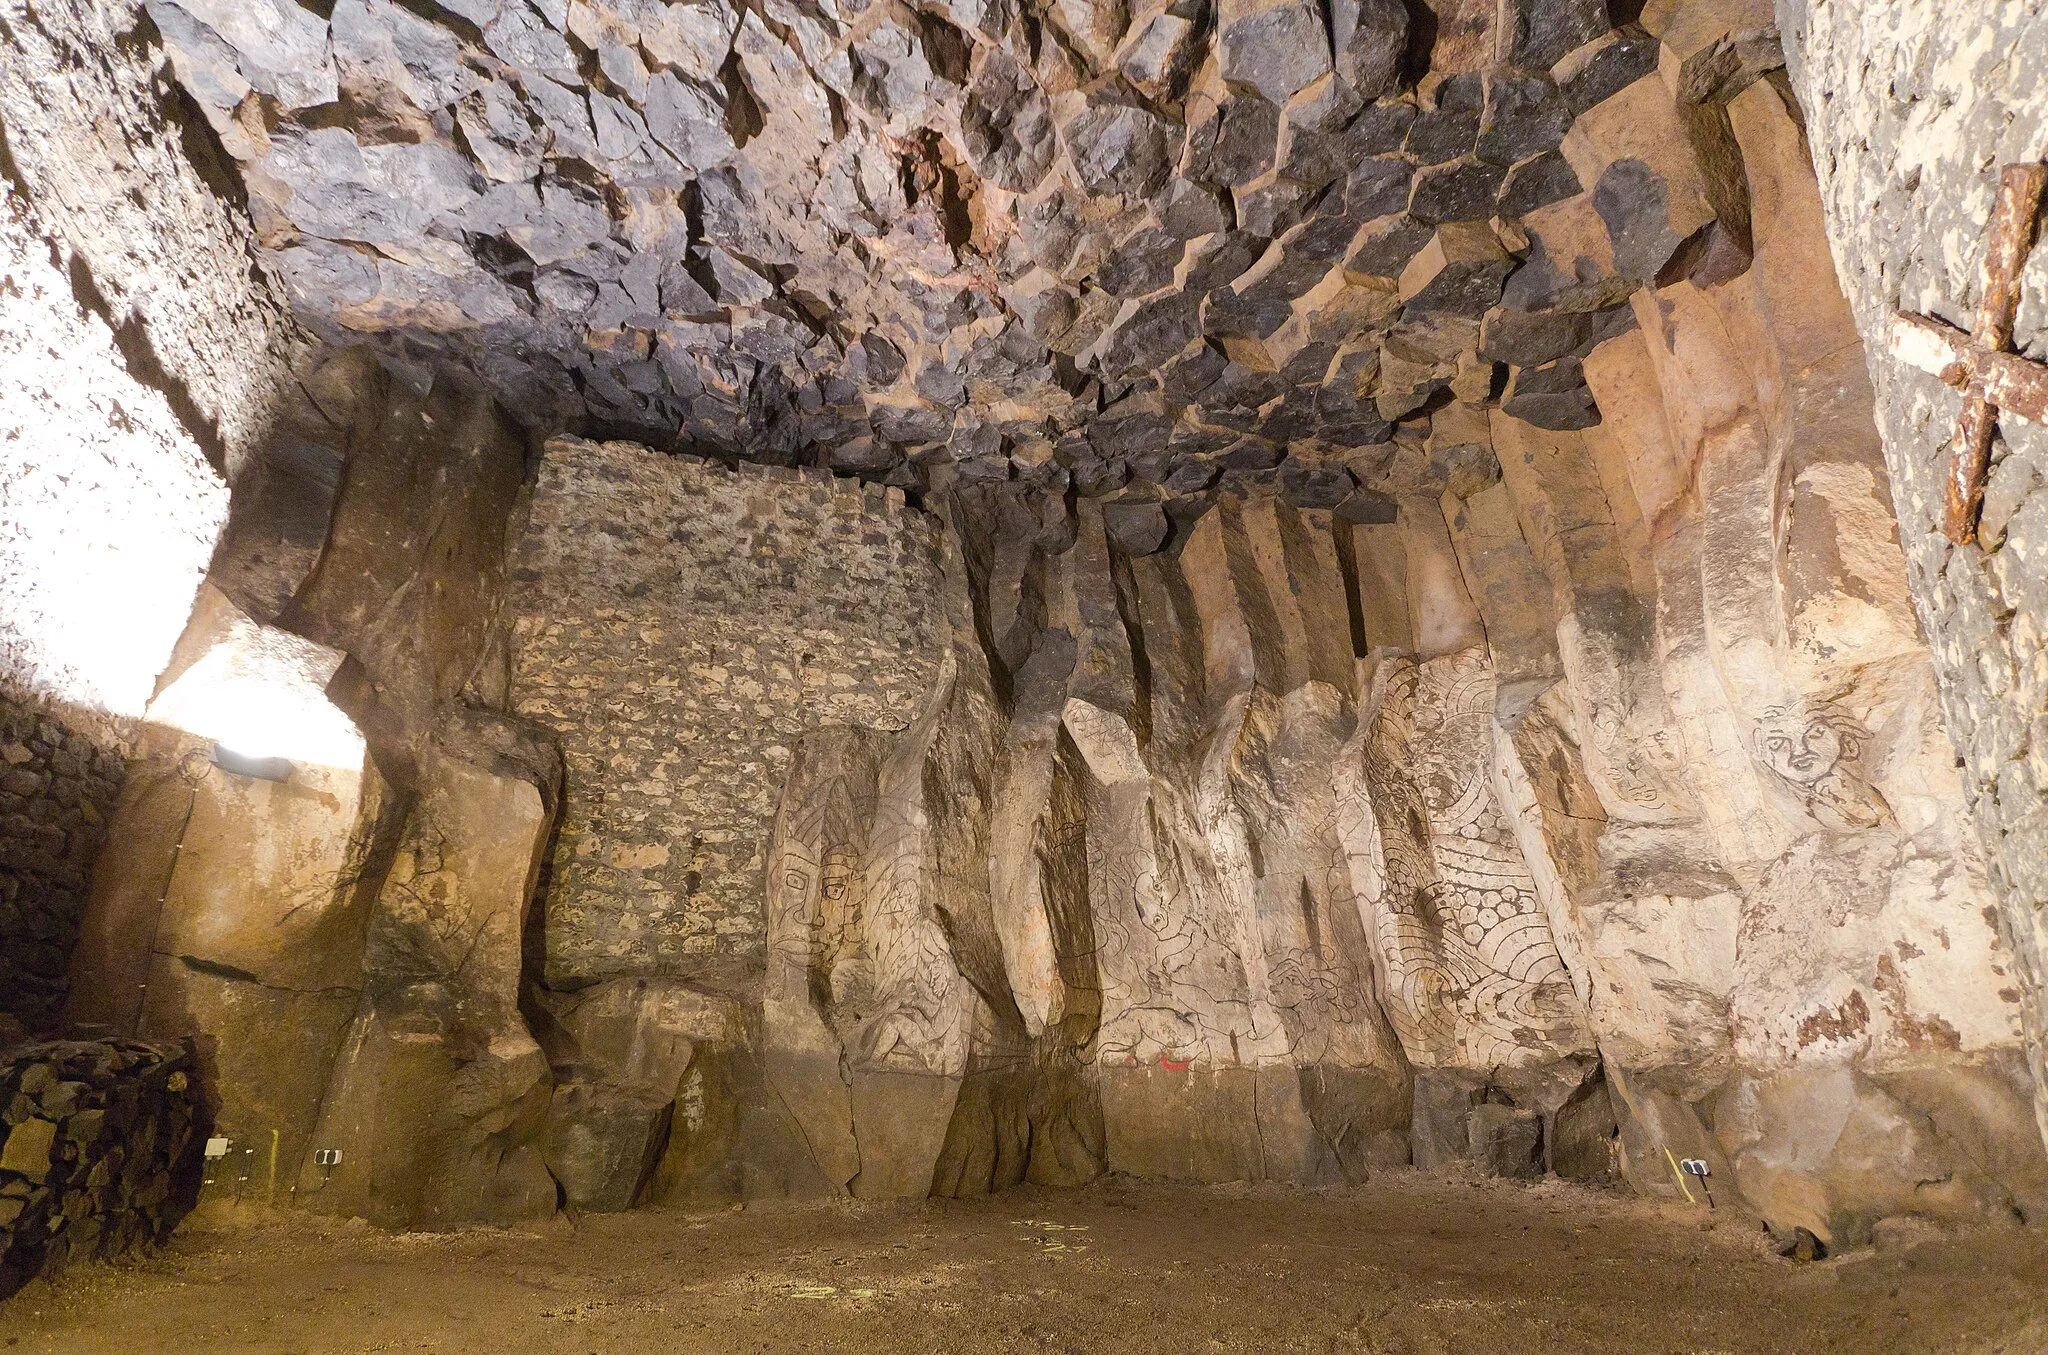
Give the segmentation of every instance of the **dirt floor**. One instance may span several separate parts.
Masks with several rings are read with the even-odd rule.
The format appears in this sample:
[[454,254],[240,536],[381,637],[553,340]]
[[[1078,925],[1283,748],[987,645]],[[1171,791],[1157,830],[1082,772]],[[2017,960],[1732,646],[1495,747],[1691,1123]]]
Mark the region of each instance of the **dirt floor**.
[[530,1230],[397,1235],[304,1217],[191,1222],[163,1255],[134,1265],[79,1267],[0,1306],[0,1349],[11,1355],[430,1352],[440,1355],[660,1355],[666,1352],[1097,1352],[1308,1351],[1480,1355],[1495,1352],[2013,1352],[2048,1352],[2048,1234],[2038,1229],[1886,1236],[1886,1246],[1806,1265],[1774,1257],[1754,1224],[1552,1183],[1449,1182],[1396,1172],[1356,1190],[1173,1189],[1112,1181],[1080,1192],[1018,1191],[989,1201],[761,1207],[707,1214],[652,1210]]

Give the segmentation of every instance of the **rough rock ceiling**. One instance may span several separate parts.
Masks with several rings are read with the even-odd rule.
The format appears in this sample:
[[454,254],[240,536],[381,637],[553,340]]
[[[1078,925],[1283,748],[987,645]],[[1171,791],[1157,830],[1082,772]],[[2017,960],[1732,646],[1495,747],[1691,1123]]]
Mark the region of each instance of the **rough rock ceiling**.
[[[1430,411],[1502,398],[1531,423],[1572,428],[1596,420],[1574,357],[1630,321],[1623,281],[1551,259],[1516,222],[1583,189],[1559,144],[1576,116],[1656,67],[1657,44],[1632,25],[1612,30],[1607,0],[1443,0],[1436,14],[1392,0],[1181,0],[1135,8],[1092,0],[756,0],[334,0],[148,0],[181,81],[240,163],[264,254],[305,324],[335,343],[377,336],[395,360],[464,359],[526,420],[923,485],[945,464],[967,479],[1016,479],[1104,494],[1135,479],[1181,496],[1237,479],[1275,479],[1299,503],[1331,506],[1364,487],[1447,473],[1423,452]],[[1600,215],[1623,238],[1664,187],[1641,161],[1643,184],[1614,183]],[[1690,261],[1659,205],[1639,274]]]

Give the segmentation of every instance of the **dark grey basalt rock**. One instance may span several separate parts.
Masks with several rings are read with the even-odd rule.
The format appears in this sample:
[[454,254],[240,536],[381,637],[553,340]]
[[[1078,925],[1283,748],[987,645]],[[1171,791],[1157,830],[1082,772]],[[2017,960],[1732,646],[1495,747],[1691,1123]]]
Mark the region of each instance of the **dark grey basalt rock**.
[[1556,148],[1572,121],[1573,111],[1550,80],[1540,77],[1495,72],[1486,78],[1486,102],[1475,150],[1480,159],[1509,165]]
[[1042,182],[1058,151],[1048,99],[1025,67],[1000,49],[990,54],[970,86],[960,119],[967,154],[976,172],[1000,186],[1015,192],[1028,192]]
[[1576,49],[1609,31],[1609,12],[1606,0],[1508,0],[1500,7],[1504,31],[1501,35],[1501,55],[1506,64],[1532,69],[1546,69]]
[[1577,195],[1582,190],[1576,172],[1557,150],[1546,150],[1512,166],[1505,177],[1496,206],[1499,215],[1507,219],[1520,218],[1541,208]]
[[1560,431],[1582,429],[1600,423],[1600,413],[1585,383],[1580,361],[1572,356],[1543,366],[1519,369],[1515,372],[1501,407],[1511,415],[1540,428]]
[[1393,92],[1407,52],[1410,24],[1407,6],[1399,0],[1334,0],[1329,9],[1331,38],[1337,76],[1365,99],[1375,99]]
[[[325,339],[378,343],[398,362],[460,361],[485,376],[508,409],[537,428],[594,420],[654,441],[922,484],[913,453],[990,425],[1027,448],[1018,464],[1109,485],[1187,426],[1340,448],[1386,435],[1370,360],[1388,323],[1434,315],[1476,328],[1520,267],[1519,252],[1434,271],[1404,301],[1390,291],[1443,223],[1522,218],[1581,191],[1557,147],[1572,113],[1656,56],[1640,29],[1610,35],[1601,5],[1516,5],[1438,35],[1442,71],[1417,86],[1410,6],[1401,0],[1180,0],[1102,21],[1060,19],[1063,43],[1028,45],[1005,8],[894,13],[846,30],[831,13],[767,24],[725,0],[675,6],[341,0],[328,17],[287,5],[269,37],[223,38],[210,0],[153,0],[189,94],[230,131],[246,86],[276,110],[264,143],[233,133],[269,262],[302,316]],[[1087,384],[1157,377],[1168,433],[1131,441]],[[1541,341],[1497,318],[1485,339],[1524,358],[1585,347],[1577,320],[1553,320]],[[1590,308],[1570,267],[1517,311]],[[960,449],[955,470],[1010,474],[1008,453]],[[1030,447],[1072,435],[1087,455],[1050,461]],[[1559,270],[1535,243],[1531,266]]]
[[1595,40],[1560,62],[1556,77],[1574,114],[1583,112],[1657,69],[1659,44],[1639,28],[1626,27]]
[[1475,160],[1468,160],[1450,164],[1427,167],[1419,171],[1414,179],[1408,207],[1409,213],[1416,220],[1432,224],[1453,221],[1481,221],[1491,216],[1506,172],[1501,166]]
[[1275,105],[1286,102],[1295,93],[1331,70],[1331,45],[1322,7],[1307,0],[1219,0],[1218,41],[1222,77],[1229,83],[1251,89]]
[[1081,181],[1095,194],[1121,194],[1132,199],[1144,199],[1162,187],[1170,171],[1179,133],[1147,108],[1100,94],[1088,98],[1084,107],[1061,126],[1061,136]]
[[1528,367],[1539,366],[1579,351],[1588,341],[1592,323],[1585,314],[1566,312],[1528,312],[1501,307],[1490,311],[1484,317],[1479,355],[1488,361]]

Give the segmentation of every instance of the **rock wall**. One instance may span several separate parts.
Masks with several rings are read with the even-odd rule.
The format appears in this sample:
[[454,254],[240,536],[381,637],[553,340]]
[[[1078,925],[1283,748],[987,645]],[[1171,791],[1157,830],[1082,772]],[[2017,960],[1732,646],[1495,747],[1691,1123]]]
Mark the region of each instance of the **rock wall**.
[[0,1010],[35,1032],[53,1027],[63,1008],[67,978],[91,868],[126,774],[118,754],[97,746],[87,735],[71,732],[47,711],[0,698]]
[[[334,342],[374,342],[397,363],[460,359],[528,420],[928,486],[933,468],[1110,490],[1132,477],[1191,493],[1229,475],[1287,479],[1322,494],[1453,378],[1484,388],[1478,328],[1521,248],[1485,223],[1523,218],[1582,189],[1559,141],[1574,117],[1656,67],[1658,47],[1599,0],[1459,6],[1453,22],[1385,0],[1321,7],[1303,4],[805,6],[518,0],[422,6],[347,0],[322,15],[287,1],[152,0],[178,79],[246,180],[257,242],[306,326]],[[1498,329],[1485,357],[1531,367],[1517,395],[1562,419],[1587,417],[1574,356],[1622,294],[1589,286],[1571,320]],[[1628,267],[1655,271],[1740,194],[1693,172],[1677,185],[1669,218],[1628,224],[1642,239]],[[1746,245],[1737,215],[1713,236],[1712,267],[1731,267]],[[1656,150],[1616,181],[1618,202],[1656,178]],[[1680,134],[1668,107],[1650,142]]]
[[[51,1029],[64,1003],[65,973],[105,815],[111,813],[130,734],[177,637],[227,516],[227,490],[149,369],[133,367],[119,332],[75,288],[64,235],[45,213],[59,204],[25,197],[10,180],[0,201],[0,448],[0,796],[0,1009],[37,1032]],[[11,49],[0,84],[0,117],[17,173],[40,144],[21,139],[24,68]]]
[[208,1118],[189,1051],[175,1046],[116,1041],[48,1043],[16,1047],[0,1065],[0,1096],[7,1098],[4,1145],[0,1145],[0,1298],[10,1295],[33,1278],[53,1275],[72,1259],[116,1259],[165,1240],[198,1198]]
[[2041,1165],[2016,1133],[2022,1029],[1981,863],[1935,703],[1928,657],[1908,601],[1855,328],[1832,280],[1796,107],[1773,79],[1716,94],[1746,184],[1753,264],[1725,282],[1671,281],[1633,294],[1640,330],[1600,344],[1584,364],[1604,421],[1576,436],[1510,428],[1496,415],[1494,444],[1525,540],[1551,586],[1562,686],[1538,699],[1513,732],[1520,770],[1503,768],[1510,792],[1534,803],[1555,876],[1609,1074],[1625,1107],[1622,1166],[1639,1188],[1670,1189],[1661,1151],[1693,1142],[1776,1227],[1804,1227],[1831,1245],[1857,1241],[1881,1213],[2038,1210]]
[[57,702],[105,748],[117,744],[124,723],[139,715],[180,631],[227,515],[227,488],[163,397],[130,370],[106,322],[81,309],[70,281],[53,256],[51,238],[20,197],[0,199],[0,247],[11,286],[0,298],[0,448],[0,517],[7,525],[0,548],[0,678],[13,698]]
[[73,967],[67,1018],[76,1025],[146,1039],[195,1038],[196,1069],[216,1103],[218,1133],[267,1152],[274,1131],[287,1169],[304,1153],[325,1090],[328,1066],[362,988],[363,876],[385,787],[367,757],[361,732],[324,694],[343,656],[295,635],[255,624],[209,585],[139,731],[137,751],[97,867]]
[[1345,864],[1346,833],[1357,830],[1356,797],[1342,795],[1336,768],[1354,751],[1361,718],[1340,561],[1328,513],[1299,511],[1275,499],[1226,500],[1194,524],[1175,553],[1133,555],[1113,544],[1104,506],[1049,498],[1031,504],[1043,526],[1026,545],[997,538],[968,552],[997,688],[1010,697],[991,817],[991,901],[1003,968],[1027,1033],[1069,1061],[1103,1128],[1095,1167],[1184,1180],[1334,1180],[1407,1158],[1409,1055],[1384,1013],[1385,959]]
[[[338,355],[314,374],[326,435],[347,452],[316,561],[287,571],[226,570],[233,583],[297,579],[270,626],[209,585],[143,722],[138,757],[95,879],[85,938],[74,963],[73,1021],[163,1036],[194,1035],[224,1136],[278,1154],[265,1198],[399,1223],[546,1216],[557,1202],[540,1150],[554,1080],[518,1008],[526,912],[560,795],[559,754],[545,734],[496,710],[505,693],[504,555],[525,468],[525,441],[457,373],[407,386],[354,355]],[[324,1145],[344,1152],[339,1170],[323,1170],[312,1157]]]
[[558,440],[548,445],[513,565],[511,706],[561,735],[571,777],[547,901],[547,979],[558,987],[623,973],[716,974],[722,962],[759,966],[768,941],[763,898],[769,825],[805,734],[824,725],[889,732],[906,728],[926,702],[944,645],[931,524],[904,507],[901,495],[821,476],[724,467],[629,446]]
[[34,207],[77,288],[77,303],[109,326],[133,376],[166,404],[219,472],[234,480],[264,442],[290,384],[290,366],[303,340],[255,266],[254,237],[238,178],[193,104],[174,83],[162,38],[140,0],[28,5],[17,0],[0,9],[0,37],[10,53],[0,73],[0,123],[6,130],[5,176]]
[[[1964,786],[1984,847],[2012,955],[1997,983],[2025,1000],[2037,1087],[2048,1086],[2041,1050],[2048,1027],[2048,840],[2038,715],[2044,701],[2037,634],[2043,623],[2040,546],[2048,436],[2022,418],[2000,418],[1978,542],[1956,548],[1940,532],[1942,484],[1961,398],[1934,378],[1902,363],[1888,348],[1892,315],[1901,308],[1970,328],[1978,300],[1978,272],[2000,166],[2048,155],[2048,103],[2037,75],[2048,56],[2048,20],[2034,3],[1987,5],[1961,25],[1936,6],[1914,3],[1863,5],[1797,2],[1780,7],[1791,71],[1805,105],[1830,242],[1867,351],[1876,420],[1892,485],[1914,602],[1933,653],[1945,723],[1962,758]],[[2025,267],[2013,348],[2036,360],[2043,356],[2048,254],[2034,248]],[[2036,1112],[2048,1134],[2048,1093],[2036,1091]]]
[[[483,0],[458,6],[151,3],[178,80],[247,180],[253,238],[321,334],[377,343],[305,371],[309,399],[246,516],[157,696],[95,890],[74,1017],[194,1035],[235,1137],[287,1137],[282,1192],[398,1226],[765,1193],[960,1194],[1123,1171],[1177,1180],[1339,1181],[1401,1163],[1602,1178],[1675,1195],[1674,1157],[1697,1157],[1781,1235],[1850,1246],[1888,1214],[2033,1218],[2048,1208],[2048,1155],[2028,1125],[2029,931],[1991,920],[2028,856],[2002,816],[2023,758],[1957,769],[1937,716],[1963,699],[2005,743],[2019,717],[1952,682],[1943,708],[1894,517],[1897,401],[1832,279],[1826,223],[1854,200],[1836,158],[1823,185],[1767,4],[1652,2],[1621,27],[1601,2],[1410,8],[1377,3],[830,11]],[[783,464],[740,466],[567,437],[533,449],[512,415]],[[240,747],[232,718],[289,708],[325,751]],[[281,780],[206,755],[213,741],[286,761]],[[2006,486],[1992,528],[2023,544],[2025,489]],[[1970,795],[1994,808],[1988,859],[1971,833]]]

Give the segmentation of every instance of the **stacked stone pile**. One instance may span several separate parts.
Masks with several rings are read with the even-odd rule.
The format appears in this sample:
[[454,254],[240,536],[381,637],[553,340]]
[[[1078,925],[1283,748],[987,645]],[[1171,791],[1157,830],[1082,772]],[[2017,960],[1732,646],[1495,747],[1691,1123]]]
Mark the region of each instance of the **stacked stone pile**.
[[66,728],[44,711],[0,699],[0,933],[8,942],[0,951],[0,1011],[17,1017],[32,1030],[44,1028],[56,1018],[63,1004],[65,976],[84,900],[87,876],[125,772],[118,753]]
[[0,1105],[4,1105],[4,1146],[0,1146],[0,1296],[11,1294],[32,1278],[52,1273],[72,1258],[110,1259],[162,1241],[197,1201],[204,1136],[204,1115],[190,1052],[180,1046],[107,1041],[46,1043],[18,1047],[0,1065]]

